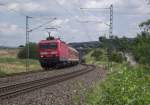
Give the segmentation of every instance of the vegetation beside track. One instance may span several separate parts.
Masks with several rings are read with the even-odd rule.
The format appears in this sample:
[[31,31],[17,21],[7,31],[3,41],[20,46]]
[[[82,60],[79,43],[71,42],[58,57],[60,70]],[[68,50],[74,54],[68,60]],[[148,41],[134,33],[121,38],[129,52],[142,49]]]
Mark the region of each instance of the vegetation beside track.
[[[25,59],[18,59],[17,56],[18,49],[14,49],[10,51],[11,50],[6,49],[8,50],[4,49],[1,49],[0,52],[0,76],[4,76],[9,75],[15,73],[27,72],[26,71],[26,63]],[[39,62],[36,60],[30,60],[32,59],[29,60],[30,64],[30,71],[39,70],[41,69]]]
[[[98,66],[102,65],[103,66],[108,67],[108,74],[106,78],[102,81],[99,83],[95,85],[91,89],[84,93],[85,99],[84,104],[87,105],[149,105],[150,101],[150,71],[150,35],[149,31],[144,31],[139,34],[138,34],[136,38],[130,41],[129,42],[126,38],[120,39],[116,37],[112,37],[112,39],[108,39],[101,37],[100,40],[102,42],[103,46],[100,48],[96,50],[91,51],[90,53],[86,55],[85,59],[87,59],[85,61],[90,64],[94,64]],[[130,52],[135,59],[134,59],[138,64],[132,66],[128,64],[124,58],[120,56],[119,52],[122,52],[123,57],[126,53]],[[148,28],[150,24],[150,21],[147,22],[142,24],[145,24],[140,28]],[[107,62],[108,60],[112,62],[109,66]],[[109,49],[107,50],[101,51],[99,50],[103,48],[104,49]],[[116,45],[120,45],[117,48]],[[116,52],[114,55],[112,53]]]
[[148,105],[150,101],[149,96],[150,98],[150,91],[149,87],[150,79],[150,71],[149,73],[150,68],[148,67],[144,67],[140,66],[136,67],[130,67],[125,64],[114,64],[113,67],[112,71],[108,71],[108,74],[106,78],[101,82],[95,85],[92,89],[88,90],[85,94],[85,105]]
[[[87,105],[149,105],[150,101],[149,96],[150,98],[150,90],[149,86],[150,80],[150,66],[148,65],[143,65],[143,63],[132,66],[131,66],[127,63],[125,59],[123,61],[119,62],[110,61],[112,62],[112,68],[108,70],[108,74],[104,80],[97,84],[93,86],[94,87],[90,89],[84,93],[85,99],[84,104]],[[96,66],[103,66],[108,67],[108,63],[107,61],[108,59],[105,50],[102,54],[98,52],[98,55],[96,55],[92,56],[94,52],[94,50],[87,54],[85,58],[86,63],[98,65]],[[120,60],[120,57],[118,55],[117,59],[119,58]],[[119,60],[115,60],[116,61],[121,61]]]

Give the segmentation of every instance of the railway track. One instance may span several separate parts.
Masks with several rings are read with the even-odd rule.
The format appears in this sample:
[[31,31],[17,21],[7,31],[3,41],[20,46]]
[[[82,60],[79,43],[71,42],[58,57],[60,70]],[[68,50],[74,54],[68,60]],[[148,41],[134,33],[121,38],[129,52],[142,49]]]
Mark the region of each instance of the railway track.
[[[47,72],[47,70],[43,70],[41,69],[40,71],[40,69],[36,71],[31,71],[18,73],[8,74],[0,77],[0,80],[2,78],[6,78],[11,77],[20,76],[30,74],[34,74],[43,72]],[[51,68],[53,69],[49,69],[51,70],[55,70],[57,68]],[[61,69],[63,69],[62,67]],[[68,66],[68,68],[69,68],[69,67]]]
[[56,84],[63,81],[79,76],[89,72],[95,69],[95,66],[89,65],[85,65],[85,68],[80,70],[69,73],[64,74],[51,77],[41,79],[27,82],[16,84],[6,86],[2,87],[0,87],[0,100],[1,100],[13,97],[18,95],[21,94],[28,92],[44,87]]

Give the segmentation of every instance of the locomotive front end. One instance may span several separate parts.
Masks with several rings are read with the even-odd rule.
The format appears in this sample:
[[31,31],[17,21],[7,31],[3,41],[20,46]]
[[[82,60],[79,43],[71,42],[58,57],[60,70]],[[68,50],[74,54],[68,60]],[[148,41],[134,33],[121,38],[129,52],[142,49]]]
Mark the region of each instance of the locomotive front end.
[[58,46],[58,42],[55,40],[44,40],[40,42],[39,45],[39,55],[41,66],[46,69],[46,68],[50,68],[54,66],[56,66],[56,65],[59,61],[59,57]]

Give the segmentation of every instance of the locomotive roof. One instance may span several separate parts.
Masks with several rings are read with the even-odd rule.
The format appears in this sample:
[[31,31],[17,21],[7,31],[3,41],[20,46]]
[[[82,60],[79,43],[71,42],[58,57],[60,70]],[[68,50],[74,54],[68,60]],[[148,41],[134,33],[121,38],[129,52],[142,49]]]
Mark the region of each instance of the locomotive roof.
[[68,45],[69,48],[75,52],[79,53],[78,52],[78,51],[70,46],[66,43],[65,42],[60,40],[61,39],[56,39],[52,40],[42,40],[38,43],[46,43],[59,41]]
[[42,40],[38,43],[43,43],[54,42],[59,41],[59,39],[55,39],[53,40]]

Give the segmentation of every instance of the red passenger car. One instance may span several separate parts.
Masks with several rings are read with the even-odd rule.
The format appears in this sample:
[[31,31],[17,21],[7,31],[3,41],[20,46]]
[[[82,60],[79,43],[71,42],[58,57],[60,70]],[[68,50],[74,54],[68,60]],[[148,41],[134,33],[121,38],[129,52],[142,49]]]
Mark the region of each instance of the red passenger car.
[[64,65],[68,65],[77,64],[79,61],[79,55],[78,51],[71,47],[67,44],[59,39],[51,38],[48,40],[41,40],[38,45],[39,47],[39,55],[41,66],[45,69],[51,68],[52,67]]

